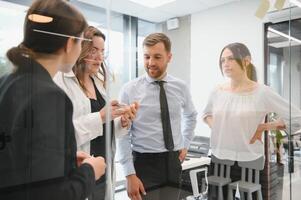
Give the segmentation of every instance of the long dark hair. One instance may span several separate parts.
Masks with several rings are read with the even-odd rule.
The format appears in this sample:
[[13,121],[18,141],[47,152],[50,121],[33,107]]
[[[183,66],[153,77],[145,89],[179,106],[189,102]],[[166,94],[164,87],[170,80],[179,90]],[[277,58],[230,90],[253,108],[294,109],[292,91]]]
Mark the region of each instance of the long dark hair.
[[249,56],[251,59],[251,54],[247,46],[242,43],[232,43],[227,45],[222,49],[219,59],[219,64],[221,72],[223,73],[222,68],[221,58],[223,53],[225,49],[229,49],[232,53],[234,58],[236,61],[240,66],[242,70],[246,70],[247,75],[250,80],[257,81],[257,78],[255,66],[250,62],[250,64],[245,67],[244,68],[242,60]]
[[[68,2],[64,0],[37,0],[32,4],[27,13],[25,18],[24,25],[24,35],[23,42],[19,46],[9,49],[6,54],[9,60],[14,64],[17,69],[24,63],[25,55],[29,56],[33,58],[38,54],[51,54],[55,53],[66,45],[69,36],[80,36],[85,28],[87,27],[87,23],[83,15],[74,7]],[[52,33],[57,34],[53,35]]]
[[[73,69],[74,72],[78,80],[80,85],[85,92],[87,92],[87,90],[84,85],[83,80],[84,73],[86,64],[85,59],[89,54],[91,50],[93,47],[93,42],[87,41],[83,41],[82,44],[82,49],[79,57]],[[92,26],[89,26],[84,32],[84,37],[87,39],[93,39],[93,37],[101,37],[105,42],[105,35],[98,29]],[[104,87],[107,76],[106,69],[103,61],[101,64],[102,74],[104,78]]]

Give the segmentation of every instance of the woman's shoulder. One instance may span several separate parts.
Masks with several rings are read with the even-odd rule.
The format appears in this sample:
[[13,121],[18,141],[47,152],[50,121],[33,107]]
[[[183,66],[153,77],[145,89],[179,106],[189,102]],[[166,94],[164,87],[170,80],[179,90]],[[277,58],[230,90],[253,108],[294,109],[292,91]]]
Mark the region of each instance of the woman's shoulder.
[[261,83],[258,83],[258,87],[260,91],[267,93],[275,93],[275,90],[269,86]]
[[212,93],[218,93],[229,90],[226,88],[229,88],[229,84],[227,83],[220,83],[218,84],[214,86],[213,85]]

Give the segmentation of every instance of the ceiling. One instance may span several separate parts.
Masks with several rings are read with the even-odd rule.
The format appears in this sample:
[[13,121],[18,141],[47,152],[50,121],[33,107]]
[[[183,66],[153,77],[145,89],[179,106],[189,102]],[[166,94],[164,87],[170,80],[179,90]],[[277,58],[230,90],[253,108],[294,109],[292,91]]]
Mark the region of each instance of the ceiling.
[[[173,2],[164,5],[156,8],[149,8],[132,2],[128,0],[111,0],[111,10],[117,12],[141,18],[148,21],[157,23],[162,22],[175,17],[178,17],[187,15],[206,10],[215,7],[223,5],[228,3],[240,1],[241,0],[177,0]],[[108,0],[77,0],[77,1],[99,7],[106,8]]]
[[[268,45],[277,48],[281,48],[293,46],[300,46],[301,44],[301,19],[294,19],[289,23],[288,21],[275,24],[269,26],[269,28],[271,28],[274,30],[278,31],[286,36],[288,36],[284,37],[282,36],[269,31],[267,36],[268,38]],[[288,37],[294,38],[291,40],[289,40],[287,37]]]

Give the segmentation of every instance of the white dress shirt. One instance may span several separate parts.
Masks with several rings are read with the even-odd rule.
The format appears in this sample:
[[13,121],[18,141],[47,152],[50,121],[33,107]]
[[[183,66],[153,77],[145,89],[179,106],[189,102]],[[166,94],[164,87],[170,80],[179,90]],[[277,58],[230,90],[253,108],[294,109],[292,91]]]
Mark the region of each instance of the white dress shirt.
[[[73,119],[75,130],[76,139],[78,150],[81,150],[90,153],[90,141],[99,136],[103,135],[103,123],[99,112],[91,113],[91,104],[89,98],[85,94],[81,88],[75,75],[72,71],[68,73],[63,73],[59,72],[55,75],[54,79],[55,83],[59,85],[67,94],[71,100],[74,108]],[[97,88],[105,100],[106,96],[106,92],[103,86],[103,76],[99,73],[92,77],[94,81]],[[120,117],[114,120],[116,137],[128,133],[127,129],[121,127]]]
[[[133,165],[132,150],[142,153],[159,153],[167,151],[164,144],[162,124],[161,119],[160,100],[159,96],[160,90],[160,86],[154,81],[157,81],[146,74],[126,84],[122,89],[120,93],[120,101],[127,104],[136,101],[139,103],[139,109],[130,129],[128,134],[118,140],[118,146],[120,161],[123,167],[125,176],[136,173]],[[175,151],[185,148],[189,149],[190,142],[194,135],[194,131],[196,123],[197,112],[193,104],[189,90],[184,82],[172,76],[167,75],[162,79],[165,81],[164,86],[168,103],[169,112]]]
[[236,93],[224,90],[220,87],[217,87],[211,94],[207,105],[203,114],[203,120],[208,116],[212,116],[213,122],[212,126],[211,143],[212,154],[221,159],[226,159],[238,161],[252,161],[264,155],[264,144],[257,140],[254,144],[250,144],[251,139],[255,133],[259,124],[264,122],[265,116],[269,113],[274,112],[284,121],[287,127],[289,127],[289,122],[291,119],[291,129],[293,132],[301,128],[301,111],[292,105],[291,117],[289,113],[289,103],[283,98],[266,85],[259,84],[253,91],[240,93]]

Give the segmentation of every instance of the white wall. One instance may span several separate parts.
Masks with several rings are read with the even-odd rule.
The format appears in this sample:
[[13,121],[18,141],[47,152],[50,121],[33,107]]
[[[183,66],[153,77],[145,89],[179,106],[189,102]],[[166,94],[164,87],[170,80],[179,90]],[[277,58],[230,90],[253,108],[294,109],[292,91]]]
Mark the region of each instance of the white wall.
[[172,47],[171,51],[173,56],[168,68],[168,73],[183,80],[189,85],[191,84],[191,72],[190,68],[191,64],[191,55],[190,57],[191,49],[191,43],[190,39],[191,33],[191,15],[187,16],[179,17],[179,28],[172,30],[167,30],[166,23],[162,23],[162,32],[164,32],[170,39],[172,43]]
[[263,21],[255,17],[254,14],[261,0],[241,0],[241,1],[222,6],[192,15],[191,20],[191,89],[194,102],[199,113],[198,122],[196,132],[199,135],[210,136],[210,130],[201,120],[201,114],[207,102],[207,100],[211,90],[219,83],[223,82],[224,80],[220,72],[218,64],[219,55],[222,48],[229,43],[236,42],[241,42],[246,44],[249,48],[253,57],[253,62],[256,67],[259,82],[263,82],[264,49],[263,40],[264,36],[263,29]]

